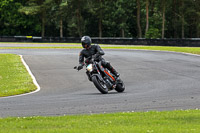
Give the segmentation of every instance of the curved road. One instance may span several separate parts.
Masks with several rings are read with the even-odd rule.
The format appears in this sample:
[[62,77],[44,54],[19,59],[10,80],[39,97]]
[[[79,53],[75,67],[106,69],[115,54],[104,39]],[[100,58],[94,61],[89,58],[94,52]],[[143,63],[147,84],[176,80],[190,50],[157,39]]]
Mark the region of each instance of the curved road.
[[112,63],[112,64],[119,72],[126,85],[126,89],[124,93],[117,93],[113,91],[106,95],[100,94],[91,82],[89,82],[85,74],[85,70],[83,70],[78,72],[72,68],[78,63],[78,56],[80,49],[52,49],[46,50],[33,49],[31,50],[0,50],[0,53],[14,53],[23,55],[24,59],[29,66],[32,72],[36,78],[41,88],[39,92],[29,95],[10,98],[0,98],[0,117],[17,116],[48,116],[76,114],[102,113],[107,112],[139,111],[160,110],[191,109],[200,108],[200,57],[196,56],[177,53],[129,50],[105,50],[106,55],[103,57]]

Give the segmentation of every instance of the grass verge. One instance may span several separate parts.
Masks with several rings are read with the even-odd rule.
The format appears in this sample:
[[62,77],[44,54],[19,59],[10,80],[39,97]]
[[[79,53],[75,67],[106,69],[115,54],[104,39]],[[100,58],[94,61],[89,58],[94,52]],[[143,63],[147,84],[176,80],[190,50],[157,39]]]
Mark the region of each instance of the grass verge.
[[159,112],[155,111],[147,112],[120,113],[106,114],[84,115],[69,116],[49,117],[24,117],[6,118],[0,119],[0,132],[13,133],[11,132],[20,133],[28,133],[26,132],[35,133],[58,133],[56,132],[63,133],[69,132],[72,133],[130,133],[200,133],[200,110],[186,110],[184,111],[167,111]]
[[37,89],[35,85],[34,85],[31,77],[27,71],[25,67],[21,61],[20,56],[12,54],[0,54],[0,97],[9,96],[14,95],[27,93],[33,91]]

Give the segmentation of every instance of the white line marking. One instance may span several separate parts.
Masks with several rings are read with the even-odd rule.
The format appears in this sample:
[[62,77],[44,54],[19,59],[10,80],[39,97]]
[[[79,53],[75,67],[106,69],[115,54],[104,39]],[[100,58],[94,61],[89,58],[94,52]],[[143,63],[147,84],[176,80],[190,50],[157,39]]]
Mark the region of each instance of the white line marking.
[[35,76],[33,75],[29,67],[24,60],[22,55],[19,55],[23,64],[27,70],[33,80],[33,82],[36,86],[37,88],[38,89],[29,93],[21,94],[12,96],[2,97],[0,99],[10,98],[22,96],[29,95],[37,92],[40,91],[40,87],[36,80]]

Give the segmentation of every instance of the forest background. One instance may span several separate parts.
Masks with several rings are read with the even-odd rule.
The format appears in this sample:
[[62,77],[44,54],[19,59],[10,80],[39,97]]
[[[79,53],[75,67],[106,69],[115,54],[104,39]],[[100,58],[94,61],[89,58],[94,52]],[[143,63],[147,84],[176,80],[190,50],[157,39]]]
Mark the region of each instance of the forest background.
[[53,37],[80,37],[84,35],[88,35],[92,37],[121,37],[144,38],[200,38],[200,0],[0,0],[0,36],[30,36]]

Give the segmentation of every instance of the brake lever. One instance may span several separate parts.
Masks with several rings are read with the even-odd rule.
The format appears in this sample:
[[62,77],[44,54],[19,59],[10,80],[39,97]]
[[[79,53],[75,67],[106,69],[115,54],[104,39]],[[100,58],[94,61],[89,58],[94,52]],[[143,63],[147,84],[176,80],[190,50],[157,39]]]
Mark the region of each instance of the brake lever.
[[77,69],[79,67],[75,66],[74,69]]
[[74,69],[76,69],[77,71],[81,71],[79,70],[78,70],[78,66],[75,66]]
[[79,71],[77,66],[75,66],[74,69],[77,69],[75,70]]

